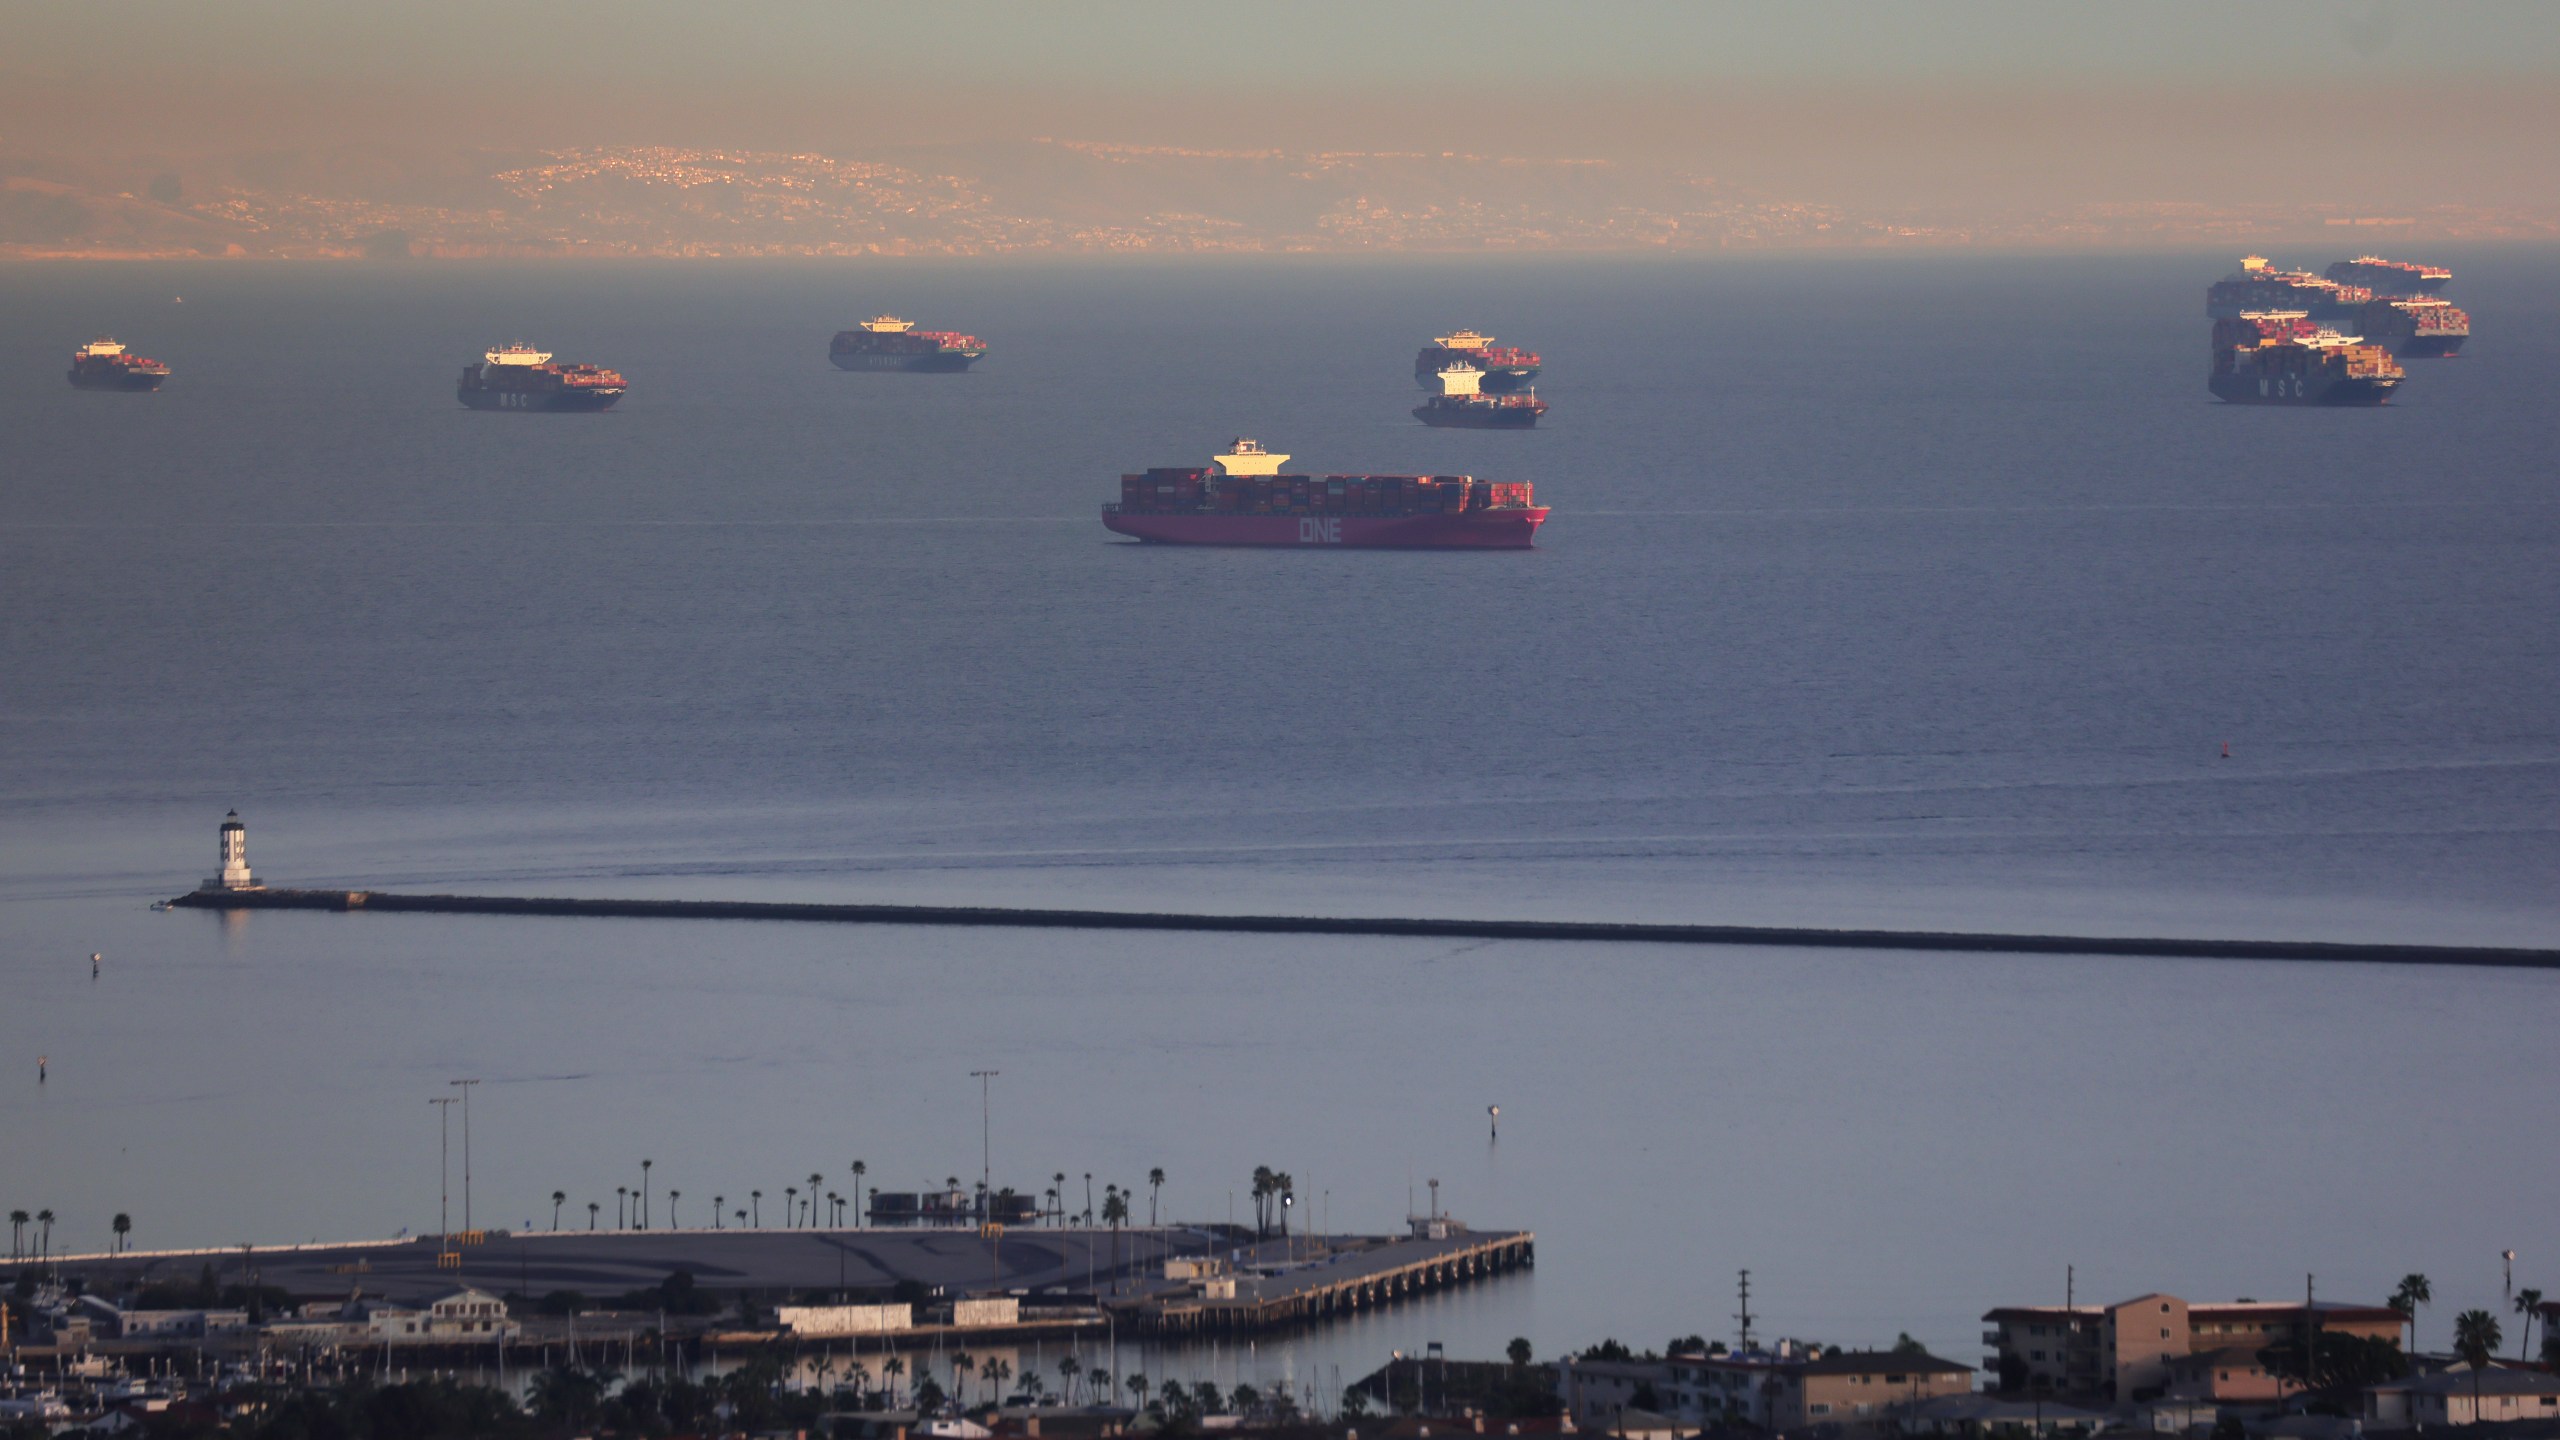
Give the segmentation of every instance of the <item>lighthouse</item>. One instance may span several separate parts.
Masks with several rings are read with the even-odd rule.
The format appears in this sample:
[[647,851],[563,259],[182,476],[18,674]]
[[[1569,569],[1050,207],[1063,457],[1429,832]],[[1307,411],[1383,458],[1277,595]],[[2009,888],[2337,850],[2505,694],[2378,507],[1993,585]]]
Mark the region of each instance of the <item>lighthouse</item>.
[[235,810],[228,813],[219,830],[219,873],[204,880],[199,889],[206,891],[242,891],[262,889],[251,870],[246,858],[245,826]]

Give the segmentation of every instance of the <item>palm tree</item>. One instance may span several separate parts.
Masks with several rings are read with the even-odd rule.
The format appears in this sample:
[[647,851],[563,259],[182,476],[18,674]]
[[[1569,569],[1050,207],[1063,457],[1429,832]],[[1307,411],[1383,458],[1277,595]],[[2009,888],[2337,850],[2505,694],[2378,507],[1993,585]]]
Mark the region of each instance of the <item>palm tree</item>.
[[2430,1280],[2422,1273],[2413,1272],[2403,1277],[2392,1299],[2391,1308],[2401,1313],[2408,1328],[2410,1340],[2409,1351],[2414,1356],[2418,1348],[2415,1341],[2415,1324],[2417,1308],[2431,1303],[2432,1296]]
[[1148,1389],[1147,1378],[1143,1372],[1132,1372],[1123,1383],[1133,1393],[1133,1408],[1143,1409]]
[[680,1190],[671,1188],[669,1192],[670,1212],[670,1229],[680,1228],[680,1223],[677,1217],[677,1204],[680,1198]]
[[988,1359],[984,1364],[981,1372],[987,1383],[990,1401],[1001,1400],[1003,1382],[1013,1374],[1012,1366],[1001,1357]]
[[[127,1248],[127,1239],[132,1228],[132,1221],[130,1215],[120,1211],[113,1218],[111,1227],[116,1237],[116,1248],[119,1254]],[[2533,1295],[2537,1303],[2539,1299],[2539,1292],[2524,1292]],[[2521,1295],[2519,1299],[2521,1305]]]
[[1128,1218],[1129,1208],[1126,1198],[1115,1185],[1106,1187],[1102,1213],[1104,1221],[1111,1227],[1112,1247],[1113,1288],[1116,1294],[1118,1284],[1117,1272],[1120,1262],[1120,1224]]
[[1068,1403],[1072,1403],[1076,1383],[1082,1373],[1082,1364],[1076,1355],[1070,1353],[1062,1356],[1057,1366]]
[[1274,1172],[1272,1176],[1272,1209],[1278,1220],[1283,1237],[1287,1237],[1289,1209],[1294,1197],[1294,1178],[1286,1172]]
[[1148,1182],[1151,1188],[1150,1203],[1150,1228],[1157,1225],[1157,1203],[1161,1188],[1166,1178],[1162,1168],[1158,1167],[1149,1169]]
[[796,1185],[785,1186],[786,1202],[786,1228],[792,1228],[797,1224],[798,1203],[797,1199],[799,1191]]
[[761,1194],[760,1190],[751,1190],[751,1203],[754,1217],[752,1223],[754,1228],[761,1228],[760,1215],[760,1204]]
[[22,1230],[31,1220],[30,1213],[22,1209],[14,1209],[9,1212],[9,1220],[12,1227],[11,1257],[13,1261],[20,1258]]
[[590,1216],[590,1231],[594,1232],[598,1226],[598,1217],[600,1210],[600,1202],[588,1202],[587,1206]]
[[40,1258],[49,1258],[50,1230],[55,1220],[55,1214],[49,1207],[38,1211],[35,1218],[41,1232]]
[[2522,1318],[2519,1340],[2519,1360],[2522,1361],[2527,1353],[2530,1334],[2544,1297],[2542,1291],[2533,1287],[2517,1290],[2513,1303],[2514,1309]]
[[1053,1184],[1057,1187],[1052,1193],[1057,1199],[1053,1206],[1053,1223],[1063,1224],[1064,1218],[1063,1207],[1064,1183],[1067,1178],[1065,1172],[1056,1172],[1053,1176]]
[[644,1184],[640,1193],[640,1207],[638,1215],[639,1228],[648,1229],[649,1211],[648,1201],[649,1197],[648,1180],[653,1161],[644,1157],[641,1163]]
[[2475,1395],[2474,1422],[2480,1417],[2480,1372],[2485,1369],[2502,1339],[2500,1323],[2491,1312],[2479,1308],[2460,1313],[2455,1320],[2455,1349],[2470,1367]]
[[1086,1204],[1082,1217],[1084,1225],[1090,1226],[1093,1222],[1094,1215],[1091,1188],[1092,1172],[1084,1172],[1083,1177],[1086,1193]]
[[556,1189],[551,1196],[554,1207],[552,1230],[556,1232],[559,1228],[559,1222],[560,1212],[566,1200],[565,1192]]
[[725,1204],[725,1196],[715,1195],[713,1201],[714,1209],[715,1229],[721,1229]]
[[902,1376],[906,1369],[904,1359],[892,1353],[882,1364],[882,1373],[890,1393],[890,1402],[893,1408],[898,1406],[899,1396],[896,1386],[898,1377]]
[[[850,1171],[853,1177],[852,1194],[848,1197],[850,1202],[858,1204],[863,1192],[863,1181],[867,1171],[866,1163],[858,1158],[851,1162]],[[855,1217],[857,1224],[862,1217]]]
[[629,1195],[628,1187],[617,1185],[617,1229],[628,1229],[629,1219],[626,1205]]
[[954,1354],[951,1362],[954,1396],[962,1410],[967,1408],[967,1386],[964,1377],[976,1373],[976,1364],[973,1358],[964,1351]]
[[1088,1371],[1085,1377],[1089,1394],[1098,1397],[1097,1403],[1108,1400],[1111,1395],[1111,1376],[1104,1370],[1098,1366]]

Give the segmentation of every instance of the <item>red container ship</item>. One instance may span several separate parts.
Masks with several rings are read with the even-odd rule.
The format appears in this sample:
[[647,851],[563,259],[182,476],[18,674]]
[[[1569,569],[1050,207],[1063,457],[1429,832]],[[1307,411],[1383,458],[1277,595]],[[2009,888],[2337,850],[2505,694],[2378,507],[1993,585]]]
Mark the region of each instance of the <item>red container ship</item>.
[[1482,393],[1480,387],[1485,372],[1463,361],[1450,364],[1439,373],[1443,393],[1432,396],[1411,412],[1428,426],[1448,428],[1531,428],[1550,407],[1536,398],[1534,393],[1498,395]]
[[2452,278],[2452,272],[2444,267],[2392,260],[2369,255],[2334,263],[2327,268],[2326,277],[2333,282],[2370,288],[2378,296],[2401,297],[2432,295],[2442,290]]
[[1161,467],[1122,477],[1121,503],[1103,506],[1102,521],[1111,531],[1154,543],[1237,546],[1510,549],[1529,548],[1550,510],[1536,504],[1528,483],[1489,483],[1466,476],[1280,474],[1290,456],[1267,451],[1254,440],[1240,438],[1204,468]]
[[2213,336],[2214,362],[2208,386],[2216,396],[2230,403],[2300,406],[2371,406],[2384,404],[2406,375],[2384,346],[2315,325],[2303,311],[2252,312],[2216,323]]
[[111,338],[102,336],[74,351],[68,373],[69,383],[76,388],[127,391],[154,391],[171,375],[170,367],[156,360],[128,353],[125,347]]
[[2442,299],[2427,297],[2379,298],[2364,306],[2358,321],[2364,334],[2388,346],[2394,355],[2406,358],[2442,358],[2454,356],[2470,336],[2470,321],[2467,313]]
[[2239,271],[2208,288],[2207,313],[2213,319],[2235,319],[2247,312],[2303,310],[2313,319],[2349,319],[2375,296],[2370,288],[2343,284],[2305,271],[2276,270],[2264,256],[2245,256]]
[[914,330],[913,324],[893,316],[882,315],[861,323],[857,329],[838,332],[831,342],[830,361],[844,370],[881,370],[915,372],[962,372],[987,353],[987,345],[976,337],[952,332]]
[[620,372],[587,364],[553,361],[552,355],[517,342],[486,351],[483,364],[465,366],[458,381],[457,399],[473,409],[554,412],[602,411],[617,403],[628,387]]
[[1510,393],[1526,389],[1540,373],[1540,357],[1534,352],[1497,344],[1492,336],[1464,329],[1436,338],[1418,353],[1413,371],[1418,384],[1429,390],[1439,387],[1438,375],[1453,362],[1470,363],[1484,372],[1480,388],[1487,393]]

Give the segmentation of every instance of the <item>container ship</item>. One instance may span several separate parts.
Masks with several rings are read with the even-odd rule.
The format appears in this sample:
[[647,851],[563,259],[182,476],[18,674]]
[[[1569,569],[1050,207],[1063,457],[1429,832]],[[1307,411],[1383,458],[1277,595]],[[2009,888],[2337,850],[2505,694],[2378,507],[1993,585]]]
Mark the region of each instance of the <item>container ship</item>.
[[2301,310],[2316,320],[2347,320],[2375,298],[2372,289],[2342,283],[2303,271],[2276,270],[2264,256],[2245,256],[2240,270],[2208,288],[2207,315],[2215,320],[2235,319],[2248,312]]
[[2326,277],[2333,282],[2369,288],[2378,296],[2391,297],[2429,296],[2440,292],[2452,279],[2452,272],[2444,267],[2392,260],[2369,255],[2334,263],[2327,268]]
[[1533,427],[1550,406],[1536,398],[1534,393],[1497,395],[1482,393],[1480,386],[1485,372],[1463,361],[1448,365],[1438,374],[1443,392],[1428,398],[1411,413],[1432,427],[1517,429]]
[[103,335],[74,351],[68,372],[69,383],[76,388],[127,391],[154,391],[170,376],[170,368],[160,361],[128,353],[125,346]]
[[555,412],[600,411],[611,407],[626,393],[626,381],[619,372],[587,364],[554,362],[552,355],[515,342],[485,351],[483,363],[463,367],[456,393],[462,404],[475,409]]
[[838,332],[831,341],[830,360],[840,369],[921,372],[962,372],[987,353],[986,343],[973,336],[950,332],[915,330],[911,322],[883,314],[861,323],[857,329]]
[[2442,358],[2454,356],[2470,336],[2470,319],[2466,312],[2441,299],[2426,297],[2378,298],[2365,306],[2358,317],[2363,334],[2386,345],[2394,355],[2404,358]]
[[1290,456],[1269,451],[1254,440],[1240,438],[1203,468],[1156,468],[1122,477],[1121,501],[1103,506],[1102,521],[1109,530],[1147,542],[1202,545],[1454,549],[1526,549],[1550,510],[1535,504],[1530,483],[1488,483],[1466,476],[1282,474]]
[[2216,322],[2213,335],[2214,357],[2209,386],[2213,394],[2230,403],[2312,406],[2368,406],[2384,404],[2405,376],[2385,346],[2316,325],[2304,311],[2253,311]]
[[1540,359],[1536,353],[1496,343],[1494,337],[1470,330],[1462,330],[1436,338],[1417,354],[1414,371],[1417,382],[1426,389],[1438,389],[1440,372],[1453,362],[1466,362],[1482,370],[1481,390],[1488,393],[1510,393],[1526,389],[1540,373]]

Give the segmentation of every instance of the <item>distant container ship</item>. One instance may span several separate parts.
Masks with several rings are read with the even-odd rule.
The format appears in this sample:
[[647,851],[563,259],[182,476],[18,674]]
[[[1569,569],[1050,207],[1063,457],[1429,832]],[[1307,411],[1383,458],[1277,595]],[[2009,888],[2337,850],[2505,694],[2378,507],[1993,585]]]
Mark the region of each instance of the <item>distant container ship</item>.
[[598,411],[610,408],[624,395],[628,384],[619,372],[587,364],[554,361],[550,352],[539,352],[518,342],[485,351],[482,363],[463,367],[457,388],[458,400],[473,409],[553,412]]
[[1281,474],[1289,455],[1270,452],[1253,440],[1240,438],[1203,468],[1157,468],[1122,476],[1122,501],[1103,507],[1103,523],[1114,532],[1157,543],[1232,546],[1511,549],[1529,548],[1550,510],[1536,504],[1528,483],[1489,483],[1465,476]]
[[2376,298],[2360,311],[2359,323],[2364,335],[2388,346],[2394,355],[2406,358],[2443,358],[2455,355],[2470,336],[2470,318],[2466,312],[2437,297]]
[[1550,407],[1532,393],[1497,395],[1481,393],[1480,384],[1485,372],[1465,362],[1457,362],[1440,371],[1441,394],[1431,396],[1411,412],[1429,426],[1448,428],[1531,428]]
[[2213,335],[2214,361],[2209,386],[2213,394],[2230,403],[2305,406],[2371,406],[2385,403],[2406,374],[2384,346],[2316,325],[2304,311],[2257,311],[2216,322]]
[[2303,271],[2276,270],[2264,256],[2245,256],[2240,270],[2208,288],[2207,313],[2213,319],[2235,319],[2248,312],[2300,310],[2316,320],[2348,320],[2375,297],[2370,288],[2345,284]]
[[2369,288],[2378,296],[2393,297],[2425,296],[2437,294],[2451,281],[2452,273],[2448,268],[2369,256],[2334,263],[2327,268],[2326,278],[2338,283]]
[[1464,328],[1449,335],[1436,337],[1417,354],[1414,370],[1416,381],[1426,389],[1438,389],[1440,372],[1456,361],[1471,364],[1483,372],[1480,389],[1488,393],[1510,393],[1526,389],[1540,374],[1540,359],[1537,353],[1495,343],[1494,337]]
[[68,372],[69,383],[76,388],[127,391],[154,391],[171,376],[171,369],[160,361],[128,353],[125,346],[103,335],[73,351]]
[[987,344],[976,337],[952,332],[916,330],[910,322],[886,314],[861,323],[857,329],[838,332],[831,341],[830,360],[840,369],[921,372],[962,372],[987,353]]

